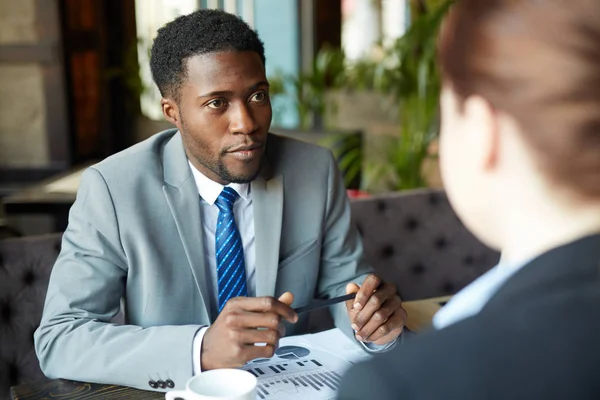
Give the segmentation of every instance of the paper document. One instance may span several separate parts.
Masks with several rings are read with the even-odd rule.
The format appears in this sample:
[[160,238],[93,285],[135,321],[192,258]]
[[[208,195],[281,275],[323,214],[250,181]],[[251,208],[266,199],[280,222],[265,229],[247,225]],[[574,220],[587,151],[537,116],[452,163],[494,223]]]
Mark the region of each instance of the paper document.
[[277,350],[275,356],[269,359],[259,359],[251,361],[242,368],[253,374],[258,378],[257,399],[261,400],[292,399],[334,399],[343,374],[353,363],[372,357],[358,346],[361,346],[349,339],[338,328],[320,333],[283,338],[280,342],[280,346]]

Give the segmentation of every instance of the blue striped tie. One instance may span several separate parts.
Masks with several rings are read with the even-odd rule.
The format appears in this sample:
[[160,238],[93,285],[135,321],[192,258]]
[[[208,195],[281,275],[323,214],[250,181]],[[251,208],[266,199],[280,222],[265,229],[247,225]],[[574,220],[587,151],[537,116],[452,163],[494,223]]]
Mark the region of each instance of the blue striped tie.
[[215,246],[217,265],[218,287],[218,306],[219,308],[219,313],[230,298],[241,296],[247,296],[247,286],[245,270],[244,253],[240,234],[237,228],[233,212],[233,206],[236,200],[239,195],[235,190],[229,187],[225,187],[215,202],[220,211],[219,213],[215,235]]

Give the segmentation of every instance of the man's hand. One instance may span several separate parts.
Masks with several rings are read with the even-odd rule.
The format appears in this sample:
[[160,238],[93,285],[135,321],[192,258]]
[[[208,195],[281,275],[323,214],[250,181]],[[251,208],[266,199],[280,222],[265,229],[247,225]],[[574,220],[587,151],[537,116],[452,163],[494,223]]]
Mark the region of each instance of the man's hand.
[[[282,325],[282,319],[293,323],[297,322],[298,316],[290,306],[293,301],[293,295],[287,291],[278,299],[271,297],[248,298],[244,297],[233,298],[228,301],[214,323],[208,328],[203,339],[201,354],[201,370],[209,370],[219,368],[231,368],[238,367],[255,358],[267,358],[272,357],[278,345],[278,341],[283,334]],[[267,343],[257,347],[255,343]]]
[[406,321],[406,312],[402,307],[402,303],[396,289],[395,285],[383,281],[376,276],[371,274],[365,280],[361,286],[351,283],[347,285],[346,290],[348,294],[357,293],[356,298],[346,302],[348,313],[358,341],[369,342],[379,345],[383,345],[393,341],[401,334]]

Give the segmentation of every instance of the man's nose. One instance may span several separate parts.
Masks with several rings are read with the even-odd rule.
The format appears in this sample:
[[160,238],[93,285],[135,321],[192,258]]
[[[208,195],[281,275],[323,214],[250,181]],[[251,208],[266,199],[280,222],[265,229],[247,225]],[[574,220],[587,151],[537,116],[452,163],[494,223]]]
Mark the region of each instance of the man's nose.
[[252,133],[257,130],[257,126],[253,115],[250,109],[247,104],[243,104],[237,106],[233,108],[231,115],[230,124],[230,129],[231,133],[238,134],[243,134],[247,135]]

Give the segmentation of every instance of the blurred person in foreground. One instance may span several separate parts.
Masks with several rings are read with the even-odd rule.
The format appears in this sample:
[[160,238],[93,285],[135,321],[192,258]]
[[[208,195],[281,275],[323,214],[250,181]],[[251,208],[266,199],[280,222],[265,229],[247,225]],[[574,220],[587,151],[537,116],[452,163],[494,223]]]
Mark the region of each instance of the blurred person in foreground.
[[340,399],[385,399],[600,399],[600,0],[461,0],[453,7],[440,33],[439,56],[443,81],[440,157],[445,186],[453,207],[469,229],[485,243],[502,251],[500,264],[457,294],[433,319],[436,330],[418,336],[381,358],[353,367],[343,379]]
[[[272,356],[283,333],[282,324],[288,322],[287,334],[305,333],[308,325],[307,315],[297,315],[293,308],[313,302],[313,298],[329,298],[357,291],[356,301],[331,307],[336,325],[369,351],[382,352],[394,345],[404,326],[405,313],[394,285],[379,280],[364,262],[360,238],[352,222],[344,185],[331,153],[325,149],[269,133],[272,112],[265,69],[265,49],[256,32],[237,16],[220,11],[204,9],[175,19],[160,29],[152,47],[150,63],[154,79],[162,95],[161,105],[165,118],[176,126],[105,160],[84,172],[50,282],[41,324],[35,335],[36,352],[46,376],[163,390],[183,387],[191,376],[210,369],[241,366],[251,359]],[[123,303],[126,324],[111,323]]]

